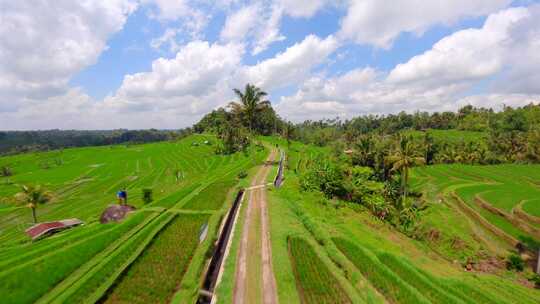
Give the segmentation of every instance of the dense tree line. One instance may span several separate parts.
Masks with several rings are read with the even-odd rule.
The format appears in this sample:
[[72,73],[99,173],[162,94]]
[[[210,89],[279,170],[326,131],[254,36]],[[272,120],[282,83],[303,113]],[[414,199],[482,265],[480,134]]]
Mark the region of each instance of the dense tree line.
[[121,130],[55,130],[33,131],[0,131],[0,154],[11,154],[34,151],[43,151],[71,147],[109,145],[129,143],[144,143],[169,140],[180,138],[190,134],[190,129],[177,130],[173,131],[152,129],[148,130]]

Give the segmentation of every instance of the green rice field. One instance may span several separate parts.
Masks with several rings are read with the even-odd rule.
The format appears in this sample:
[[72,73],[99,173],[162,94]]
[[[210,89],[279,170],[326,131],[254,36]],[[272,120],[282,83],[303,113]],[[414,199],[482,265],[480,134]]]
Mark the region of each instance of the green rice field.
[[[261,163],[267,154],[267,150],[253,147],[246,153],[219,155],[214,152],[215,148],[211,143],[217,141],[212,135],[193,135],[178,141],[136,145],[125,145],[77,148],[0,157],[0,165],[9,165],[14,174],[8,178],[0,178],[0,291],[3,303],[93,303],[98,301],[112,303],[149,303],[166,303],[174,297],[180,301],[193,301],[198,285],[182,285],[183,278],[190,268],[193,260],[197,260],[197,266],[189,272],[191,280],[202,271],[201,262],[216,236],[210,235],[199,241],[202,226],[208,225],[208,231],[215,232],[230,203],[230,194],[238,183],[237,174]],[[82,219],[84,225],[64,231],[32,243],[24,231],[33,224],[30,210],[16,201],[13,196],[25,184],[39,184],[53,192],[53,201],[37,207],[37,217],[40,222],[74,218]],[[119,223],[100,224],[98,220],[102,211],[108,206],[116,203],[116,191],[126,189],[128,193],[128,204],[138,208]],[[153,201],[146,205],[142,199],[142,189],[152,189]]]

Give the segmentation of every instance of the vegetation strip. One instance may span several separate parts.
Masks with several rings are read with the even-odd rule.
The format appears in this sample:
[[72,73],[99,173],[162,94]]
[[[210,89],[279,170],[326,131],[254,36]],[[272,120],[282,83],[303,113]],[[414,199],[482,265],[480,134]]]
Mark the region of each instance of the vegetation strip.
[[159,303],[169,301],[180,284],[182,278],[188,267],[194,252],[199,243],[199,229],[208,219],[207,215],[183,214],[178,216],[159,232],[149,245],[137,259],[124,272],[103,298],[103,303]]
[[175,215],[166,213],[158,218],[149,225],[134,238],[132,239],[112,256],[103,261],[101,267],[95,269],[97,270],[87,274],[85,280],[81,280],[67,292],[57,299],[64,303],[96,303],[114,283],[115,281],[130,264],[138,258],[138,257],[159,231],[173,219]]
[[36,303],[47,303],[56,298],[56,297],[64,292],[77,282],[89,272],[93,271],[101,263],[111,255],[115,253],[123,245],[142,230],[159,215],[155,213],[151,213],[144,221],[117,240],[104,250],[97,254],[90,260],[76,270],[60,283],[57,285],[49,292],[37,301]]
[[138,213],[113,229],[104,233],[99,234],[92,238],[79,243],[62,248],[45,258],[33,261],[24,265],[24,267],[19,267],[13,274],[0,276],[0,294],[4,295],[3,299],[3,303],[32,303],[37,300],[44,294],[83,264],[123,235],[138,225],[146,216],[142,213]]
[[302,303],[306,304],[329,303],[352,303],[351,301],[337,280],[320,259],[310,244],[302,238],[298,237],[290,237],[288,241],[290,257],[293,265],[297,285]]
[[333,240],[339,250],[343,252],[347,257],[360,271],[389,301],[397,303],[412,304],[422,303],[427,304],[431,302],[423,296],[423,295],[404,281],[381,262],[374,254],[363,248],[347,240],[339,238],[334,238]]
[[389,253],[382,253],[377,255],[380,261],[383,263],[406,282],[415,288],[434,303],[463,304],[464,302],[460,299],[448,293],[444,290],[433,284],[433,281],[426,277],[411,265],[404,262],[402,257],[399,258]]

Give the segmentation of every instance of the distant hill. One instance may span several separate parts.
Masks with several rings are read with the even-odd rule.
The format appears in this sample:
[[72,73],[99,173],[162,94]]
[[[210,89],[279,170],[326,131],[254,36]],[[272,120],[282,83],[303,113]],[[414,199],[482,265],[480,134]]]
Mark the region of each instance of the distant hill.
[[126,143],[140,143],[155,142],[184,137],[185,135],[190,134],[190,129],[180,130],[158,130],[154,129],[146,130],[126,130],[122,129],[114,130],[56,130],[30,131],[0,131],[0,154],[9,154],[32,151],[43,151],[62,148],[73,147],[93,146],[108,145]]

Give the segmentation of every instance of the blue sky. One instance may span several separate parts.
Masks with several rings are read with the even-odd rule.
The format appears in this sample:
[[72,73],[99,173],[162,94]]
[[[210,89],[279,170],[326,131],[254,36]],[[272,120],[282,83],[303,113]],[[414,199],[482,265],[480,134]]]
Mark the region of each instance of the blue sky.
[[[540,90],[533,84],[540,79],[539,21],[540,9],[537,1],[485,0],[445,0],[431,1],[405,0],[390,2],[371,0],[330,1],[322,0],[195,1],[187,0],[131,0],[91,1],[86,4],[48,0],[37,6],[30,1],[11,3],[0,14],[6,21],[0,32],[5,39],[0,39],[0,60],[6,63],[0,70],[0,129],[65,128],[176,128],[188,126],[212,109],[225,105],[234,98],[232,88],[251,82],[266,90],[280,115],[294,121],[335,117],[349,118],[355,115],[394,113],[400,111],[435,111],[454,110],[466,104],[498,108],[503,104],[520,105],[539,100]],[[28,16],[28,22],[15,16]],[[45,109],[49,115],[41,115]]]
[[[150,19],[146,10],[139,9],[129,17],[122,31],[115,34],[108,42],[109,48],[100,55],[96,64],[88,67],[73,77],[69,84],[83,87],[86,93],[98,100],[113,92],[121,85],[124,75],[139,72],[150,71],[152,61],[161,57],[172,58],[176,54],[166,49],[155,49],[150,46],[151,40],[160,35],[164,29],[164,25],[158,21]],[[347,57],[327,66],[329,74],[338,74],[346,72],[355,68],[368,66],[387,71],[391,70],[394,66],[412,57],[429,49],[435,42],[457,30],[467,28],[477,28],[482,26],[485,16],[467,18],[449,26],[436,25],[421,36],[410,33],[403,33],[398,36],[393,48],[386,50],[367,45],[352,44],[341,47],[334,55],[341,53]],[[335,7],[331,7],[322,10],[311,18],[295,18],[287,16],[283,18],[281,26],[281,33],[288,38],[284,40],[276,42],[263,52],[254,56],[248,54],[243,59],[243,63],[250,65],[272,57],[310,34],[314,34],[320,37],[325,37],[336,33],[339,29],[339,23],[345,12]],[[205,39],[214,42],[219,40],[219,34],[224,24],[226,17],[223,13],[219,13],[211,22],[204,32]],[[189,40],[188,34],[184,36],[179,39]]]

